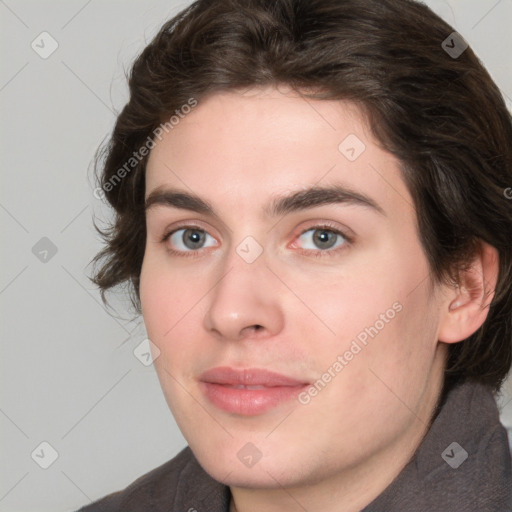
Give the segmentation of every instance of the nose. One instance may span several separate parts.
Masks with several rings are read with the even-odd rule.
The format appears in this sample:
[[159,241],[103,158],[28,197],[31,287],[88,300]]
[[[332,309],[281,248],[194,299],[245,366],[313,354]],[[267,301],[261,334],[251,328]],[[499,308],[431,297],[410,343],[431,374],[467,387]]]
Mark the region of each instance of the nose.
[[207,295],[209,301],[204,318],[204,327],[212,334],[223,340],[230,341],[238,341],[249,338],[261,339],[273,336],[283,329],[284,319],[280,298],[279,281],[267,267],[263,255],[250,264],[245,261],[234,251],[231,256],[222,267],[222,272],[211,293]]

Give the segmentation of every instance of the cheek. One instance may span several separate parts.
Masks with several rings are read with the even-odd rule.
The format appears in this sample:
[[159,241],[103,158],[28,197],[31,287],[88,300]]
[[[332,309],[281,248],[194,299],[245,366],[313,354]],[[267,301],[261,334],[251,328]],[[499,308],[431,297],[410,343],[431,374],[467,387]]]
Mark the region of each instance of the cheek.
[[[412,304],[410,311],[425,306],[412,291],[419,286],[428,274],[428,266],[417,240],[411,239],[409,251],[402,250],[401,237],[407,237],[401,232],[388,234],[373,242],[371,247],[356,251],[340,264],[339,271],[326,274],[298,273],[295,277],[297,295],[301,297],[309,308],[331,328],[330,338],[344,340],[351,339],[376,323],[380,332],[383,326],[380,315],[386,315],[385,320],[391,317],[391,321],[384,324],[384,330],[388,330],[390,324],[395,323],[394,319],[405,315],[396,313],[396,309],[408,303]],[[326,328],[326,335],[330,335]]]
[[187,368],[186,356],[190,354],[193,343],[186,335],[191,333],[189,324],[192,305],[197,303],[197,295],[191,286],[187,286],[185,280],[170,269],[154,255],[148,253],[143,262],[140,279],[140,298],[144,322],[148,337],[158,348],[160,352],[158,357],[154,361],[154,366],[162,389],[167,401],[173,412],[179,409],[176,405],[181,396],[180,389],[177,383],[177,368]]
[[161,278],[160,274],[155,266],[143,265],[140,282],[140,298],[143,318],[150,339],[160,345],[158,342],[163,335],[172,325],[172,320],[169,316],[171,297],[170,291]]
[[205,351],[202,345],[203,337],[199,335],[204,315],[204,298],[208,291],[208,283],[204,278],[204,274],[194,275],[171,266],[157,254],[148,254],[143,263],[140,281],[140,294],[142,313],[148,337],[160,349],[160,356],[153,362],[168,400],[180,390],[176,388],[176,381],[171,377],[180,375],[188,378],[195,370],[197,365],[203,360]]
[[193,307],[201,297],[200,282],[192,280],[189,275],[185,278],[183,272],[178,272],[156,255],[147,254],[144,259],[141,271],[140,282],[140,298],[143,318],[150,338],[154,337],[156,341],[168,338],[175,326]]
[[[299,281],[297,291],[305,297],[310,310],[314,311],[329,329],[323,327],[316,318],[317,334],[322,330],[324,343],[315,345],[315,359],[326,367],[351,347],[356,351],[359,364],[349,366],[380,367],[392,378],[395,371],[407,372],[406,366],[427,367],[431,362],[436,344],[437,312],[433,299],[429,296],[428,264],[418,244],[408,252],[398,251],[396,247],[387,247],[370,261],[359,261],[351,267],[351,271],[330,279],[316,281],[317,287],[312,288],[310,280]],[[353,344],[354,340],[361,348],[360,352]]]
[[[378,321],[380,327],[379,315],[388,313],[389,318],[396,316],[393,306],[401,297],[396,285],[388,272],[370,272],[368,268],[354,269],[349,274],[344,270],[337,275],[327,276],[323,278],[296,278],[294,285],[294,291],[308,308],[298,315],[293,320],[309,325],[319,333],[323,333],[322,337],[328,346],[335,346],[339,348],[372,326]],[[310,317],[307,310],[313,313],[316,318]]]

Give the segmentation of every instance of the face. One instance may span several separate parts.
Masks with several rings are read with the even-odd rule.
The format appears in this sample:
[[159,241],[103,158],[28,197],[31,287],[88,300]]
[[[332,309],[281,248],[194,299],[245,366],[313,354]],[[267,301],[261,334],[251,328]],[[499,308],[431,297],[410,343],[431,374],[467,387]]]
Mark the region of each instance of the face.
[[149,157],[146,180],[147,239],[140,283],[140,297],[148,336],[161,353],[154,362],[165,397],[179,426],[201,465],[216,479],[233,486],[268,487],[309,484],[350,470],[420,442],[440,388],[444,355],[437,340],[442,294],[430,284],[428,263],[419,241],[413,202],[402,179],[397,160],[377,145],[357,108],[348,102],[303,99],[292,91],[269,88],[212,95],[200,103],[157,143]]

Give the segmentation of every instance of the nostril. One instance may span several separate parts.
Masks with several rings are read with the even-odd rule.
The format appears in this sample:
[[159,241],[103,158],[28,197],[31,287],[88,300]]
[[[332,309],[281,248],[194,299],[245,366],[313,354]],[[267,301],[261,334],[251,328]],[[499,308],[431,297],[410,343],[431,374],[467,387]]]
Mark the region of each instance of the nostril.
[[260,339],[260,337],[265,335],[265,329],[264,325],[256,324],[251,324],[253,325],[248,325],[244,328],[240,334],[240,336],[244,338],[247,337],[256,339]]

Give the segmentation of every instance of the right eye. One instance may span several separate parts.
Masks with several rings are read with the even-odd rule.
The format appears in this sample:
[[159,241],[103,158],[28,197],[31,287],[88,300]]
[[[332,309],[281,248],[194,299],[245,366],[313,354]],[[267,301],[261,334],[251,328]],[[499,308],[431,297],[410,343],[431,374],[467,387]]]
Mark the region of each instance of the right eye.
[[[172,253],[188,253],[197,251],[203,248],[217,245],[216,240],[204,230],[196,226],[185,226],[178,229],[175,229],[164,236],[161,242],[169,241],[170,249]],[[210,245],[205,245],[205,241],[208,244],[208,238],[210,238],[209,244]]]

